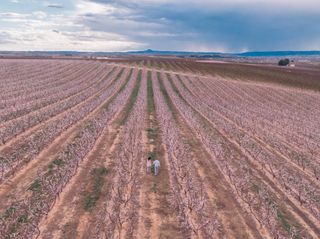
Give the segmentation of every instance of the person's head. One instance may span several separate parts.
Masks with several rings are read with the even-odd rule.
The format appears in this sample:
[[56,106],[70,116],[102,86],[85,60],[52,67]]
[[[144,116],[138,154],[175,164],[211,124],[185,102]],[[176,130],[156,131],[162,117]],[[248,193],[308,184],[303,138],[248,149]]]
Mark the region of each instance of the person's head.
[[151,157],[149,155],[148,160],[151,160]]

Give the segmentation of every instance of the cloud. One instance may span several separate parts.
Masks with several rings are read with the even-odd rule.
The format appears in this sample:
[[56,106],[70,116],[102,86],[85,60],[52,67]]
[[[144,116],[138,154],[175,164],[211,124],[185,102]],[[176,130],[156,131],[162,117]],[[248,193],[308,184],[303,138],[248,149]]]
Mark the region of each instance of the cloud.
[[101,3],[106,4],[114,4],[119,6],[123,6],[141,8],[155,8],[159,7],[161,8],[166,7],[171,8],[175,7],[176,11],[182,11],[187,9],[191,9],[203,11],[217,12],[222,11],[253,11],[251,10],[260,11],[277,11],[306,11],[319,12],[320,5],[320,1],[316,0],[293,1],[291,0],[247,0],[182,0],[93,0],[93,2]]
[[[320,0],[293,1],[289,0],[223,0],[85,0],[71,0],[63,5],[58,1],[42,2],[42,7],[25,13],[13,12],[0,12],[0,29],[6,33],[10,43],[0,45],[0,48],[43,48],[65,50],[71,49],[78,50],[116,51],[148,48],[166,50],[214,51],[233,52],[248,50],[308,50],[320,48],[320,29],[317,24],[320,20]],[[50,8],[55,8],[54,13],[49,9],[43,10],[43,6]],[[72,2],[72,6],[67,4]]]
[[0,31],[0,44],[5,44],[12,43],[12,40],[10,34],[6,33],[8,32]]
[[47,14],[45,12],[41,11],[36,11],[32,13],[35,17],[39,19],[43,19],[47,17]]
[[64,6],[60,4],[50,3],[46,5],[48,6],[46,7],[50,8],[63,9],[64,7]]
[[309,48],[310,39],[319,39],[320,29],[315,22],[320,22],[320,1],[316,0],[295,1],[287,0],[271,0],[267,1],[259,0],[196,0],[116,0],[93,0],[101,5],[110,6],[120,9],[131,9],[129,13],[124,16],[120,15],[114,16],[100,15],[82,19],[82,23],[90,28],[108,31],[115,31],[129,36],[136,41],[148,43],[149,48],[179,50],[194,50],[198,49],[230,51],[235,52],[245,50],[281,50],[294,49],[301,50]]
[[29,14],[25,14],[14,12],[0,12],[0,17],[5,18],[14,19],[18,19],[25,18],[31,15]]
[[137,42],[124,35],[110,31],[102,31],[91,29],[87,26],[81,23],[81,19],[86,18],[90,18],[89,15],[93,16],[106,13],[113,14],[117,10],[115,9],[104,7],[102,12],[96,7],[97,3],[89,4],[82,4],[86,1],[78,1],[79,4],[74,7],[76,9],[52,14],[41,11],[36,11],[25,14],[14,12],[4,12],[0,13],[0,24],[1,28],[0,43],[0,50],[64,50],[87,51],[121,51],[139,49],[145,47],[144,43]]
[[125,39],[120,40],[108,34],[92,32],[60,32],[51,30],[51,31],[40,29],[29,29],[23,32],[11,29],[11,30],[0,32],[0,42],[5,44],[0,46],[0,50],[6,50],[11,49],[23,51],[34,50],[46,50],[57,51],[63,50],[86,51],[112,51],[115,49],[122,51],[129,49],[135,49],[143,46],[139,44]]

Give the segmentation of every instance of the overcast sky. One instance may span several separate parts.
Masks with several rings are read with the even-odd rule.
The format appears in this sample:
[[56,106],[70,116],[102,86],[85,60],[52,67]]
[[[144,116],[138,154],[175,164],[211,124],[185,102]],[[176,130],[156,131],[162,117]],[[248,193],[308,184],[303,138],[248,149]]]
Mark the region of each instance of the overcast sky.
[[47,0],[0,0],[0,50],[66,50],[89,51],[122,51],[147,49],[168,50],[231,52],[284,50],[320,50],[320,0]]

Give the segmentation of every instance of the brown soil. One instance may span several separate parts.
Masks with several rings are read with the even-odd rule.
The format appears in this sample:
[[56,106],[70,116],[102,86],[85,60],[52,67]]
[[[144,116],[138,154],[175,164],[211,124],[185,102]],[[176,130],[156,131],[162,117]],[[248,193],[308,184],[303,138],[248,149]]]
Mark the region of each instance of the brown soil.
[[[115,197],[113,187],[123,175],[117,171],[119,164],[117,154],[122,148],[126,131],[124,124],[128,117],[126,106],[131,105],[125,101],[104,130],[87,156],[81,161],[76,173],[62,191],[46,217],[42,218],[38,226],[41,234],[35,238],[48,239],[59,239],[98,238],[92,232],[108,210],[116,208]],[[138,166],[133,167],[138,174],[138,188],[132,181],[127,185],[125,194],[130,195],[132,187],[137,196],[135,201],[123,210],[132,211],[138,215],[136,219],[130,219],[133,225],[124,224],[120,238],[189,238],[181,227],[178,214],[171,205],[172,188],[174,181],[171,170],[163,132],[158,123],[156,115],[146,109],[144,122],[138,122],[143,130],[142,135],[143,157],[135,162]],[[174,117],[176,128],[182,141],[192,150],[190,163],[194,169],[192,176],[204,186],[207,202],[206,213],[216,216],[221,225],[220,238],[247,239],[272,238],[271,233],[267,227],[261,226],[242,199],[235,194],[234,185],[225,173],[218,160],[202,140],[183,111],[184,107],[179,107],[179,102],[172,98],[172,86],[167,82],[164,87],[171,90],[168,96],[172,100],[173,108],[169,107]],[[143,75],[146,76],[146,71],[161,72],[162,76],[166,73],[211,80],[217,75],[224,77],[226,82],[233,81],[280,87],[296,87],[317,99],[320,85],[317,80],[320,70],[313,68],[309,72],[307,67],[289,70],[270,66],[215,62],[213,63],[198,62],[188,59],[136,57],[109,62],[110,66],[129,68],[133,66],[137,69],[143,69]],[[214,137],[218,137],[230,148],[244,157],[245,162],[255,179],[264,185],[279,208],[293,224],[302,228],[312,238],[318,238],[320,230],[318,221],[308,208],[301,204],[284,189],[278,179],[265,170],[259,160],[255,159],[235,138],[221,127],[217,120],[221,118],[225,123],[235,125],[233,129],[250,136],[255,143],[282,160],[287,165],[298,171],[317,186],[317,181],[309,170],[305,170],[295,163],[287,156],[257,135],[252,134],[218,109],[208,108],[216,113],[214,120],[191,101],[196,97],[201,97],[201,90],[198,94],[190,85],[191,99],[183,94],[181,103],[189,107],[199,122],[203,122]],[[0,219],[6,218],[4,212],[13,201],[22,200],[30,196],[28,188],[40,173],[48,169],[48,165],[85,125],[87,119],[94,117],[104,104],[118,93],[114,92],[111,96],[86,116],[60,135],[44,150],[36,158],[25,164],[13,175],[0,184]],[[9,149],[22,138],[32,134],[50,121],[61,118],[71,110],[76,110],[83,102],[68,110],[60,113],[45,121],[28,129],[0,147],[0,152]],[[87,201],[95,187],[94,169],[106,169],[107,173],[99,178],[101,185],[99,195],[92,205],[88,206]],[[149,153],[161,161],[161,167],[158,177],[146,172],[146,160]],[[185,212],[187,217],[193,223],[198,219],[195,213]],[[95,91],[93,97],[104,92],[110,83]],[[191,238],[208,238],[200,234],[191,236]],[[210,86],[198,80],[203,89]],[[276,99],[280,102],[285,101],[283,94]],[[284,143],[289,149],[291,145],[288,139]],[[296,103],[304,113],[303,104]],[[290,98],[285,102],[286,106],[291,104]],[[102,224],[109,220],[106,214],[105,220]],[[150,136],[150,128],[154,134]],[[293,146],[293,150],[300,151]]]
[[193,152],[195,166],[200,177],[203,181],[209,198],[212,205],[212,213],[217,213],[218,217],[222,222],[224,232],[227,238],[262,238],[255,223],[240,206],[238,202],[234,199],[235,195],[230,192],[230,185],[226,180],[215,164],[210,155],[203,146],[192,131],[190,127],[179,112],[175,107],[175,114],[179,115],[177,123],[184,137],[184,140],[188,142]]
[[[159,173],[156,177],[151,173],[146,174],[146,167],[142,168],[141,173],[142,190],[140,200],[142,207],[140,211],[140,220],[139,229],[137,235],[141,235],[141,238],[183,238],[179,231],[177,215],[170,210],[170,204],[167,197],[170,195],[170,185],[169,174],[164,149],[162,145],[160,136],[157,132],[155,138],[148,138],[146,130],[143,135],[143,140],[144,142],[146,155],[153,152],[162,165]],[[149,118],[147,119],[145,124],[146,129],[154,129],[159,130],[156,119],[153,114],[149,114]]]
[[[91,176],[92,169],[103,166],[110,170],[110,161],[109,154],[118,142],[119,131],[109,127],[104,130],[101,136],[97,141],[95,146],[87,157],[80,165],[76,174],[64,189],[56,203],[46,218],[43,219],[40,224],[40,231],[41,233],[39,238],[64,238],[65,235],[69,235],[68,238],[78,238],[83,238],[83,234],[85,233],[93,211],[86,211],[84,208],[84,199],[92,181]],[[65,229],[67,225],[73,225],[68,227],[68,230]],[[105,179],[108,181],[109,177]],[[100,196],[103,197],[104,193]],[[75,236],[71,237],[70,234]]]
[[[316,219],[306,210],[302,207],[299,204],[293,197],[284,193],[280,188],[277,181],[268,173],[264,171],[261,171],[261,165],[255,160],[243,149],[239,146],[237,142],[230,138],[217,128],[215,124],[209,119],[201,113],[196,109],[194,109],[197,113],[215,129],[220,134],[228,141],[232,143],[238,151],[247,156],[250,160],[251,168],[257,171],[258,177],[269,185],[271,191],[277,195],[278,199],[287,198],[287,206],[282,205],[284,211],[291,211],[293,217],[306,228],[311,235],[316,238],[316,235],[319,234],[319,229],[317,225]],[[285,209],[288,205],[289,209]],[[212,169],[216,167],[211,167]],[[182,123],[179,124],[182,125]]]
[[21,198],[28,193],[27,189],[36,177],[38,171],[44,170],[59,151],[62,146],[68,143],[83,125],[86,120],[96,114],[103,106],[113,96],[111,96],[102,103],[94,110],[84,118],[76,124],[63,133],[58,137],[49,145],[47,149],[43,150],[38,156],[38,157],[31,161],[20,170],[16,174],[11,177],[4,183],[0,187],[0,211],[4,210],[10,203],[12,199],[17,198]]

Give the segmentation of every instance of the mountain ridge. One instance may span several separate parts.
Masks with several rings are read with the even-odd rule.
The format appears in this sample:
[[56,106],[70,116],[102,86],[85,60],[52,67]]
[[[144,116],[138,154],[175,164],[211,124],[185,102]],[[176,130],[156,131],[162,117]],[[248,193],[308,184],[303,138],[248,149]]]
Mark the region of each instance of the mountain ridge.
[[124,55],[122,54],[129,55],[166,55],[185,56],[198,57],[196,56],[205,57],[241,57],[279,57],[310,56],[320,56],[320,51],[315,50],[313,51],[252,51],[240,53],[232,53],[210,52],[203,52],[181,51],[165,51],[148,49],[146,50],[137,51],[115,52],[93,52],[71,51],[0,51],[0,54],[5,55],[9,54],[46,55],[81,55],[86,54],[99,56],[104,55]]

